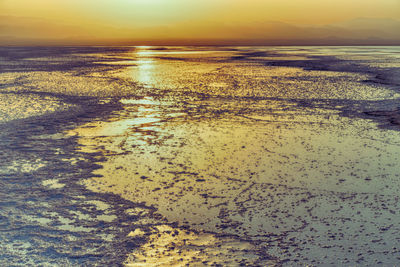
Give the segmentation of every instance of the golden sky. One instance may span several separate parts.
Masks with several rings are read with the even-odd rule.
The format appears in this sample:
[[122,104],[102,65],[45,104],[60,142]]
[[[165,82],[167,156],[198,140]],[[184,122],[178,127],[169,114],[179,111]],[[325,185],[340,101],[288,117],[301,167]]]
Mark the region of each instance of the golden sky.
[[[367,27],[363,29],[365,37],[360,35],[360,31],[356,34],[357,38],[375,37],[370,27],[380,27],[386,31],[377,37],[389,39],[398,39],[395,33],[390,31],[391,27],[397,28],[396,22],[400,20],[400,0],[0,0],[0,41],[6,42],[14,40],[22,42],[32,40],[40,41],[91,42],[101,41],[130,42],[162,41],[207,40],[211,43],[215,40],[291,40],[325,38],[335,36],[339,38],[348,38],[355,35],[353,29],[348,29],[364,23]],[[353,21],[351,26],[343,23],[357,18],[369,18],[359,21]]]

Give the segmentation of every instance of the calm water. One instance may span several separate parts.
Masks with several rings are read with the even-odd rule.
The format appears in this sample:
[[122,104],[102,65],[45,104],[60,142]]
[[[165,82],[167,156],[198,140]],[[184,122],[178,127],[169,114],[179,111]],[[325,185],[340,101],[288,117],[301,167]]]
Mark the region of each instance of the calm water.
[[398,189],[400,185],[399,161],[400,157],[399,106],[400,90],[400,47],[80,47],[24,48],[0,48],[0,180],[0,265],[5,266],[47,265],[72,266],[98,265],[157,266],[212,265],[235,266],[297,265],[336,266],[391,266],[400,264],[399,205]]

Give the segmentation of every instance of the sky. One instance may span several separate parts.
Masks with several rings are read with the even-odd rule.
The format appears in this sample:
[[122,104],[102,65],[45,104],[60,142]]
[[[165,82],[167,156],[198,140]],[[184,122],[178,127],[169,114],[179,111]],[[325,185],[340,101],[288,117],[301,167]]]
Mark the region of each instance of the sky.
[[104,44],[228,44],[232,43],[255,44],[283,44],[316,43],[337,44],[349,42],[359,43],[378,42],[394,44],[400,44],[398,31],[400,23],[400,0],[0,0],[0,44]]

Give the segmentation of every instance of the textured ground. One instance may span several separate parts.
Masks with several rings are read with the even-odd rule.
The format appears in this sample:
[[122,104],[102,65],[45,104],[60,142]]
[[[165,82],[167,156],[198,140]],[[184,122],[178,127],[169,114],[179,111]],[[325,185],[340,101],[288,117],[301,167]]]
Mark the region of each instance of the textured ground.
[[355,266],[395,265],[399,263],[399,177],[397,165],[400,157],[400,138],[397,125],[399,89],[399,48],[319,47],[186,48],[1,48],[0,81],[1,148],[0,169],[0,228],[0,263],[7,265],[84,265],[123,264],[131,266],[156,265],[280,265]]

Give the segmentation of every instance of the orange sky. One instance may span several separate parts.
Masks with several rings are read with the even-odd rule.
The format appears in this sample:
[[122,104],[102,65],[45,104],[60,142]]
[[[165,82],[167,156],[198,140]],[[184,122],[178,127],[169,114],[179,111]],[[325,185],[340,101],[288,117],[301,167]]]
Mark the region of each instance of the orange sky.
[[[400,19],[400,0],[247,0],[0,0],[0,43],[84,43],[125,43],[168,42],[183,43],[200,41],[204,42],[241,41],[251,44],[255,42],[276,42],[283,41],[287,43],[298,40],[343,39],[356,38],[360,39],[377,38],[388,40],[399,40],[398,33],[390,28],[398,29],[396,24]],[[356,18],[369,18],[347,24],[342,23]],[[366,26],[361,28],[360,23]]]

